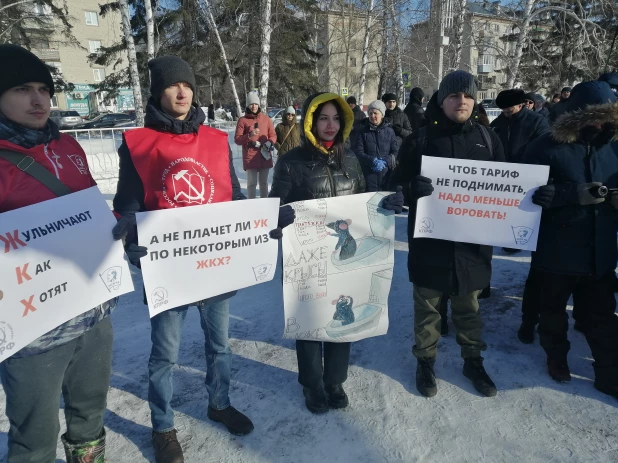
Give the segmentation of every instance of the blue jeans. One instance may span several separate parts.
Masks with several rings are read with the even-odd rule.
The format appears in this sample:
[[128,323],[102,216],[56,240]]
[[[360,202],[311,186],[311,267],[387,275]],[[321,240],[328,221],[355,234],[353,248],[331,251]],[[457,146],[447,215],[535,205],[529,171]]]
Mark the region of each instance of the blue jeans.
[[[172,370],[178,359],[182,328],[189,306],[184,306],[160,313],[151,319],[151,333],[152,347],[149,363],[149,389],[148,396],[153,430],[157,432],[166,432],[174,429],[174,414],[170,404],[173,394],[173,383]],[[221,301],[208,304],[198,304],[201,324],[205,337],[205,347],[207,374],[205,383],[209,396],[209,406],[219,410],[227,408],[230,404],[228,393],[230,381],[231,359],[231,350],[228,344],[229,316],[229,298]]]

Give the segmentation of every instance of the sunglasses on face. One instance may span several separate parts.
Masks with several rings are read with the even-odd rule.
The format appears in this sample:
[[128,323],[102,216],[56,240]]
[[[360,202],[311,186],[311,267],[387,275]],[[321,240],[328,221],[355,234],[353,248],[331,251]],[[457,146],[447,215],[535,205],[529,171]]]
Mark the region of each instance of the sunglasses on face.
[[525,104],[529,105],[534,104],[534,102],[529,100],[527,100],[526,99]]

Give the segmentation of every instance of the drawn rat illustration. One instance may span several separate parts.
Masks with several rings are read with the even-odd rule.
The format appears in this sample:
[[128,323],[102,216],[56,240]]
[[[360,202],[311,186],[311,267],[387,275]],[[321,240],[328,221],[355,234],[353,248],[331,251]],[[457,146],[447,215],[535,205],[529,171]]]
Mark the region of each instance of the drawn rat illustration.
[[353,302],[353,298],[349,296],[341,295],[338,300],[332,301],[332,304],[336,306],[336,310],[333,316],[333,320],[337,320],[341,321],[343,326],[354,323],[355,317],[352,308]]
[[355,239],[351,235],[349,231],[349,227],[351,224],[351,220],[339,220],[329,223],[325,226],[334,230],[336,232],[330,236],[338,236],[338,241],[334,250],[342,249],[340,250],[339,259],[342,260],[349,259],[355,255],[357,249],[357,245]]

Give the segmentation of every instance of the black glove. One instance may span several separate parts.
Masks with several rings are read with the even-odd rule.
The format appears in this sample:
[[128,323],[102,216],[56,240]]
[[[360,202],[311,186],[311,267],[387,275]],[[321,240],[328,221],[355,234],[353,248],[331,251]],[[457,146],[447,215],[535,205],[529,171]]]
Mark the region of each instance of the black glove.
[[293,223],[295,219],[295,210],[289,205],[284,205],[279,208],[278,223],[278,228],[282,229]]
[[397,214],[401,213],[403,209],[404,201],[404,197],[402,191],[402,186],[397,186],[397,192],[385,197],[382,204],[382,208],[393,211]]
[[124,244],[125,252],[130,262],[135,266],[140,267],[139,259],[147,255],[147,247],[137,245],[137,229],[135,215],[131,213],[132,214],[122,215],[114,227],[112,233],[114,240],[119,240],[124,238]]
[[281,240],[283,235],[282,230],[281,228],[276,228],[272,230],[269,233],[270,238],[277,240]]
[[551,178],[549,184],[541,186],[536,190],[532,197],[532,202],[537,205],[538,205],[544,209],[546,209],[550,207],[556,192],[555,186],[551,184]]
[[141,268],[140,259],[148,254],[148,250],[147,247],[137,245],[136,243],[132,243],[125,246],[125,252],[131,264],[135,265],[136,267]]
[[411,192],[412,196],[416,199],[431,195],[434,190],[431,179],[418,174],[411,182]]

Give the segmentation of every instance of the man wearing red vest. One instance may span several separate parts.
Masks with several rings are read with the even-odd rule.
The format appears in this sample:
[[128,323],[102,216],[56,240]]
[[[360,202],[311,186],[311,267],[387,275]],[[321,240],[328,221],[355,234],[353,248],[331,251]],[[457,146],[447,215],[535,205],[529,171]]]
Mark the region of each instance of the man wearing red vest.
[[[60,426],[58,418],[60,394],[64,399],[64,411],[67,429],[62,438],[68,463],[88,462],[103,463],[105,450],[105,433],[103,422],[111,374],[112,328],[109,316],[118,299],[113,299],[74,318],[43,335],[0,364],[0,374],[6,398],[6,414],[10,423],[8,435],[8,463],[45,462],[56,461],[56,448]],[[54,84],[47,66],[30,52],[17,45],[0,45],[0,61],[3,67],[0,77],[0,165],[0,214],[58,197],[43,182],[31,167],[33,162],[45,169],[72,193],[97,185],[89,172],[86,154],[74,138],[58,132],[58,128],[50,118],[50,99],[54,93]],[[17,153],[23,157],[16,165],[5,156]]]
[[[143,252],[143,248],[136,245],[135,212],[190,206],[245,199],[234,170],[226,133],[203,125],[205,115],[195,101],[195,77],[188,63],[175,56],[164,56],[150,61],[151,95],[146,109],[145,128],[127,131],[119,151],[120,165],[118,188],[114,201],[114,210],[122,216],[114,230],[115,237],[125,236],[127,254]],[[173,392],[172,369],[177,362],[183,322],[188,312],[188,305],[161,313],[151,319],[152,349],[149,362],[149,402],[153,432],[153,444],[157,463],[179,463],[184,461],[181,447],[177,439],[171,402]],[[229,299],[235,293],[228,293],[207,300],[194,303],[199,310],[205,338],[207,372],[206,385],[209,395],[208,417],[213,421],[222,422],[234,435],[246,435],[254,429],[249,418],[231,406],[228,394],[230,381],[231,350],[228,344],[229,312]],[[287,219],[283,223],[281,210],[279,225],[284,226],[294,220],[287,210]],[[272,238],[281,238],[281,229],[271,232]]]

